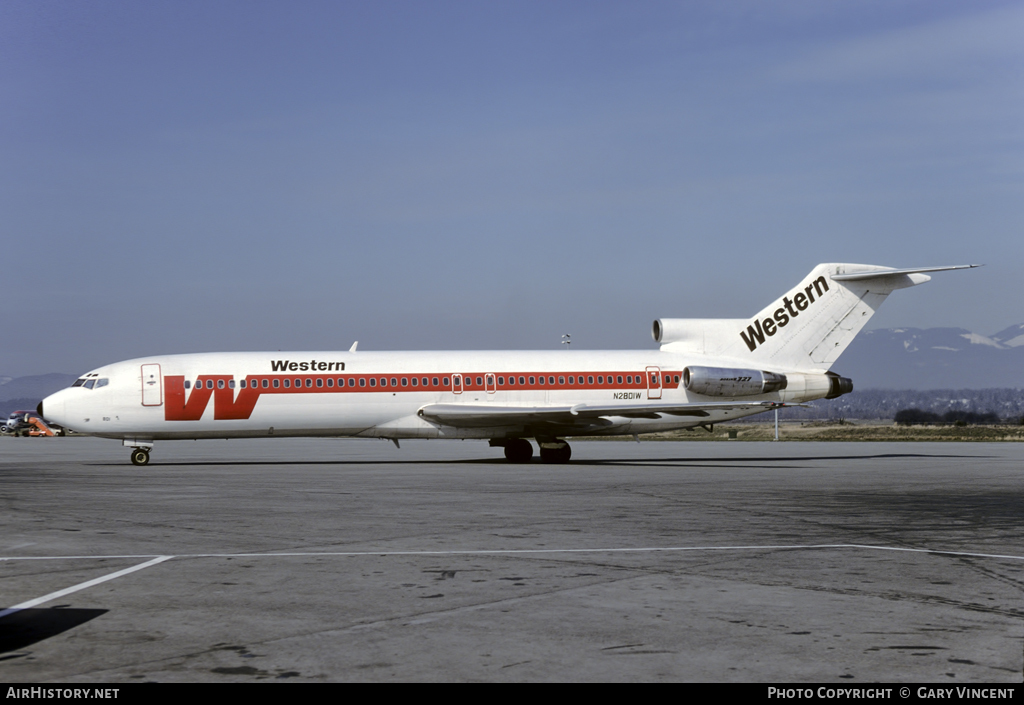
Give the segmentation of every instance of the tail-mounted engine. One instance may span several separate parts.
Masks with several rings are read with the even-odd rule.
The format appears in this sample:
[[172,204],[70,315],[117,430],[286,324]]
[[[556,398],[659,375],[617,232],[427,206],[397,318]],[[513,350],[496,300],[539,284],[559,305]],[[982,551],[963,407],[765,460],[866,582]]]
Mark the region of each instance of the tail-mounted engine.
[[833,399],[853,391],[853,383],[851,379],[840,376],[833,372],[827,372],[826,375],[829,380],[829,391],[825,398],[828,399]]
[[774,392],[786,389],[788,381],[785,375],[759,370],[704,367],[685,367],[683,374],[683,382],[686,390],[699,394],[711,396],[751,396]]

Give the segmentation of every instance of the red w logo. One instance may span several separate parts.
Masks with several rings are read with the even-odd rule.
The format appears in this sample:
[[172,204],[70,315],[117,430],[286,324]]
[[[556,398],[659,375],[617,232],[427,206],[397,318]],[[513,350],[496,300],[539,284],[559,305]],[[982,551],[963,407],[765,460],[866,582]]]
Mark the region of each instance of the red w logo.
[[260,395],[260,390],[253,386],[237,390],[230,388],[228,382],[233,378],[229,375],[206,375],[198,378],[195,388],[186,396],[186,390],[184,386],[184,376],[168,376],[164,377],[165,391],[165,420],[196,421],[201,419],[208,405],[211,396],[214,396],[214,420],[233,420],[249,418]]

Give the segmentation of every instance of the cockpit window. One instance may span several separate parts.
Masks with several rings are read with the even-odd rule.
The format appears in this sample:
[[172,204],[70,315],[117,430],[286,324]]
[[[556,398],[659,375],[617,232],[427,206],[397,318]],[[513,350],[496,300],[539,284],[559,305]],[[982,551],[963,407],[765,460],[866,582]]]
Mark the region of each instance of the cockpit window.
[[72,387],[79,387],[84,385],[86,381],[85,378],[79,378],[73,383]]
[[110,383],[108,378],[101,378],[96,381],[96,383],[95,388],[99,389],[98,388],[106,386]]
[[86,381],[85,380],[84,386],[88,389],[92,389],[96,381],[95,379],[90,379]]

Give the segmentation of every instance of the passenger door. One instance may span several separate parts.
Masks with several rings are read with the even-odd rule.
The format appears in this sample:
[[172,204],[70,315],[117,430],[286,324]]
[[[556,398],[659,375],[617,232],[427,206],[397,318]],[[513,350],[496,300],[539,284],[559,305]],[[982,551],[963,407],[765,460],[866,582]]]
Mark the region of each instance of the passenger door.
[[143,406],[158,406],[162,405],[162,377],[160,365],[155,363],[141,365],[142,403]]

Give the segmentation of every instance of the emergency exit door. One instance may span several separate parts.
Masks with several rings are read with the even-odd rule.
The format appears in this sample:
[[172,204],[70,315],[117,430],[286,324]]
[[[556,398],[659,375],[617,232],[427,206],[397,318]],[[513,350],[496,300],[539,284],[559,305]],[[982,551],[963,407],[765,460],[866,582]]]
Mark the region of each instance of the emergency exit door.
[[662,378],[660,368],[655,366],[648,366],[646,369],[648,386],[647,391],[648,399],[660,399],[662,396]]

